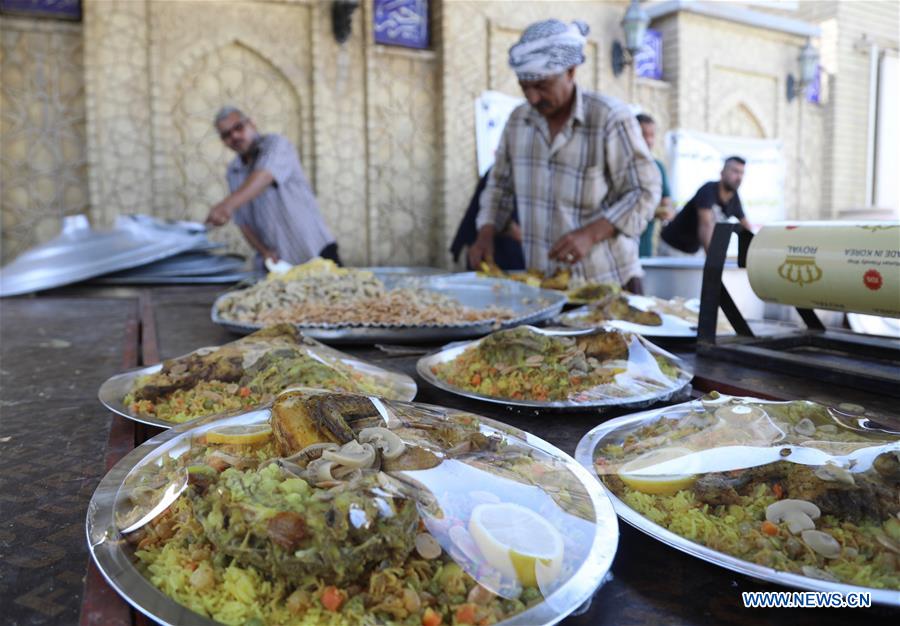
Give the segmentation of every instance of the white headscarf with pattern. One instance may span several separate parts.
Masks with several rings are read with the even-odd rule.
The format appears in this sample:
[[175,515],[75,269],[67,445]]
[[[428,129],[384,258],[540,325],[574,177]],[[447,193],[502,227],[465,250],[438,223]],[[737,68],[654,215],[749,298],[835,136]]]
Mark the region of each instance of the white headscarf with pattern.
[[519,80],[526,81],[540,80],[563,72],[571,67],[582,64],[585,60],[583,50],[590,28],[586,23],[576,20],[568,25],[559,20],[552,19],[530,25],[523,33],[520,40],[509,49],[509,65],[516,73]]

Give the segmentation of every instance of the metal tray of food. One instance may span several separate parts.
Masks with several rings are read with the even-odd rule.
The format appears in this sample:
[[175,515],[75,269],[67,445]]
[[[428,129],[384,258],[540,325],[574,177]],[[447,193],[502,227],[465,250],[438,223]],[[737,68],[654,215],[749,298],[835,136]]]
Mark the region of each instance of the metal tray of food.
[[[417,385],[412,378],[404,374],[384,369],[373,364],[333,349],[307,337],[301,337],[298,341],[298,347],[303,347],[305,352],[320,362],[339,363],[361,374],[367,375],[376,384],[384,388],[384,392],[380,395],[385,398],[410,401],[414,398],[417,392]],[[133,421],[163,428],[170,428],[180,423],[155,416],[140,413],[125,404],[124,400],[141,378],[161,371],[164,366],[160,364],[134,369],[112,376],[101,385],[98,396],[102,404],[115,413]],[[220,347],[203,347],[189,354],[205,355],[213,352]],[[236,412],[231,410],[219,414],[226,415]],[[244,407],[243,411],[250,410]]]
[[[329,343],[429,343],[482,336],[496,329],[541,322],[558,315],[566,302],[565,296],[557,292],[539,289],[511,281],[478,277],[471,274],[459,274],[411,276],[381,271],[376,267],[372,273],[390,289],[405,287],[433,291],[455,299],[462,305],[475,308],[502,307],[512,310],[515,317],[501,322],[494,320],[467,322],[449,325],[402,325],[372,324],[368,325],[322,324],[296,325],[305,335]],[[263,325],[238,322],[221,317],[218,305],[233,292],[225,292],[212,304],[211,317],[213,322],[235,333],[244,334],[258,330]]]
[[[416,497],[414,512],[437,545],[437,556],[421,557],[439,561],[414,561],[426,579],[448,569],[446,563],[457,563],[464,596],[469,586],[477,590],[472,578],[488,588],[498,588],[491,560],[473,542],[465,526],[452,526],[469,516],[469,529],[475,516],[474,506],[527,507],[528,518],[542,517],[537,526],[552,526],[560,550],[545,563],[562,563],[549,585],[542,582],[539,574],[529,608],[502,609],[503,626],[531,626],[554,624],[591,598],[608,574],[618,543],[617,517],[601,485],[568,455],[539,438],[487,418],[435,406],[385,401],[377,405],[385,426],[399,434],[404,441],[428,446],[438,464],[427,469],[412,467],[393,469],[385,467],[376,475],[382,490],[367,493],[377,495],[381,511],[397,492],[383,490],[397,484],[425,495],[439,508],[423,507]],[[108,583],[133,607],[156,622],[167,625],[211,625],[217,622],[176,602],[154,585],[138,568],[134,545],[119,532],[124,512],[131,511],[137,489],[162,475],[179,461],[164,460],[185,456],[182,464],[195,462],[193,454],[213,429],[262,424],[270,420],[271,410],[259,410],[211,423],[181,425],[152,438],[125,456],[105,475],[93,495],[86,518],[86,535],[91,556]],[[432,432],[435,424],[449,425],[452,430],[489,442],[494,460],[479,452],[463,452],[423,443],[414,433]],[[190,496],[182,495],[182,506],[192,508],[203,493],[189,488]],[[384,594],[362,584],[349,593]],[[273,577],[241,563],[233,563],[243,572],[254,569],[257,576]],[[202,594],[218,593],[223,584],[220,580]],[[317,492],[332,486],[319,484],[305,488]],[[327,530],[313,530],[312,541],[317,535],[327,539]],[[404,576],[406,559],[398,567],[398,576]],[[253,595],[269,593],[261,585]],[[201,526],[200,541],[209,542]],[[495,604],[498,599],[491,594],[486,601]],[[303,552],[297,551],[293,557],[301,560]],[[533,465],[536,471],[522,478]],[[427,610],[423,604],[413,614]],[[473,477],[479,489],[471,489]]]
[[[697,325],[683,318],[666,313],[657,313],[662,324],[656,325],[647,325],[619,319],[611,319],[600,322],[590,322],[584,319],[593,310],[591,306],[587,305],[563,313],[556,318],[561,324],[578,328],[594,326],[602,326],[614,327],[624,331],[635,332],[649,338],[696,338],[697,332]],[[654,311],[655,299],[633,294],[623,294],[630,305],[642,311]]]
[[[421,358],[417,363],[417,371],[424,380],[441,389],[460,396],[499,404],[564,411],[602,410],[613,408],[644,407],[676,397],[685,397],[689,391],[692,374],[680,359],[636,335],[611,329],[621,338],[627,356],[606,367],[622,369],[622,373],[614,376],[615,384],[605,384],[571,393],[568,398],[539,400],[487,394],[458,386],[438,375],[434,370],[459,358],[468,350],[481,346],[489,341],[497,341],[501,336],[516,333],[515,342],[518,356],[524,359],[520,371],[546,371],[546,365],[540,361],[550,354],[549,347],[541,344],[542,338],[565,337],[574,339],[576,344],[608,332],[601,328],[594,329],[538,328],[525,325],[512,330],[503,330],[478,340],[454,343]],[[675,377],[670,377],[662,372],[657,359],[664,359],[675,371]],[[537,338],[538,343],[526,351],[520,347],[529,340],[525,333]],[[478,372],[479,379],[498,378],[500,374]],[[518,373],[512,364],[504,364],[514,374]],[[536,359],[541,363],[529,364],[527,359]]]
[[[869,593],[873,603],[900,606],[900,578],[892,567],[893,583],[881,579],[882,588],[847,583],[851,576],[887,576],[871,562],[881,553],[896,554],[900,546],[898,516],[885,513],[892,535],[877,526],[883,523],[866,516],[851,522],[849,516],[878,509],[867,508],[880,492],[897,494],[896,484],[886,492],[866,488],[875,481],[900,480],[900,433],[890,431],[858,405],[842,404],[834,408],[806,401],[779,402],[712,394],[698,400],[612,419],[587,433],[577,445],[576,459],[604,482],[618,515],[630,525],[665,544],[703,560],[753,578],[793,588],[836,593]],[[803,506],[807,517],[792,527],[786,513],[770,507]],[[737,544],[730,544],[722,531],[730,525],[736,530]],[[812,545],[831,530],[843,545],[833,537]],[[643,506],[659,523],[637,510]],[[846,496],[856,491],[860,494],[857,501]],[[717,541],[721,551],[706,545]]]

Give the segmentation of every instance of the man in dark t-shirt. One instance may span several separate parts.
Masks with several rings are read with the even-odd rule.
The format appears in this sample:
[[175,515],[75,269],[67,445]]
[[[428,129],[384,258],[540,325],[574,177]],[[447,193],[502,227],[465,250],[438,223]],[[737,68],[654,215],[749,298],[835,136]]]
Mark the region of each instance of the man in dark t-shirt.
[[727,221],[731,217],[737,218],[745,229],[750,230],[750,226],[744,214],[741,202],[737,191],[744,175],[745,160],[737,156],[730,156],[725,162],[719,181],[712,181],[704,184],[666,227],[662,230],[659,251],[659,256],[681,256],[697,254],[701,247],[706,251],[709,247],[715,223]]

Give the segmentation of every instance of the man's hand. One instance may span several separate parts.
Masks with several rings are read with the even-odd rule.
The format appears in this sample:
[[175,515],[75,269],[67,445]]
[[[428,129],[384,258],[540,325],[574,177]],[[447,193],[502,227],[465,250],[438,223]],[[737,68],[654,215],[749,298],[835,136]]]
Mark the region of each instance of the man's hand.
[[479,268],[482,261],[493,262],[494,256],[494,245],[495,227],[489,224],[482,227],[478,234],[476,241],[469,247],[468,254],[469,266],[476,270]]
[[523,237],[521,228],[519,224],[515,221],[511,220],[507,228],[504,233],[515,241],[519,243],[523,243]]
[[225,201],[218,203],[211,208],[207,217],[205,223],[217,226],[221,226],[227,223],[232,218],[232,212]]
[[675,217],[675,213],[672,207],[672,203],[670,198],[666,197],[661,199],[661,201],[658,207],[656,208],[654,217],[665,222],[671,221]]
[[566,234],[555,243],[549,252],[549,257],[559,262],[571,264],[578,263],[590,254],[591,248],[598,243],[615,235],[615,228],[607,219],[602,218]]

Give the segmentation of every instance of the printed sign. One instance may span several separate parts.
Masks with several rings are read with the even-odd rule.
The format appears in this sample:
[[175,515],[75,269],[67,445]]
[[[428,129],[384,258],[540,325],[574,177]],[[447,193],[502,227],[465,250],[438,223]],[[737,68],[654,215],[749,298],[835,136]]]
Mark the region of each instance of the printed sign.
[[429,33],[428,0],[374,0],[374,13],[373,18],[375,42],[379,44],[392,45],[420,49],[425,49],[429,47]]
[[514,109],[525,102],[524,98],[513,97],[498,91],[484,91],[475,101],[475,120],[477,157],[479,177],[483,176],[494,163],[496,151],[507,120]]
[[0,13],[37,17],[45,17],[78,21],[82,19],[81,0],[0,0]]
[[636,75],[639,77],[649,78],[657,80],[661,80],[663,75],[662,70],[662,33],[649,29],[645,33],[642,49],[635,56],[634,60]]

